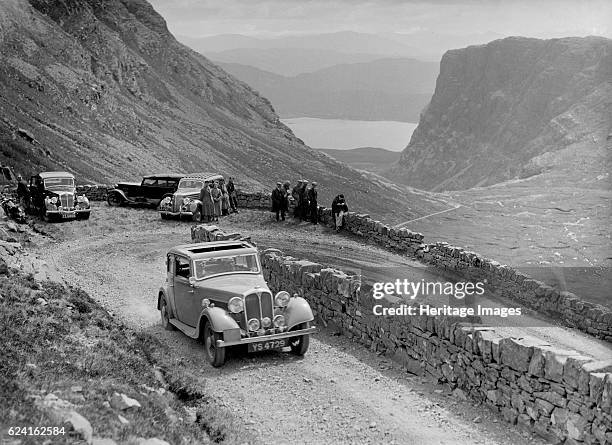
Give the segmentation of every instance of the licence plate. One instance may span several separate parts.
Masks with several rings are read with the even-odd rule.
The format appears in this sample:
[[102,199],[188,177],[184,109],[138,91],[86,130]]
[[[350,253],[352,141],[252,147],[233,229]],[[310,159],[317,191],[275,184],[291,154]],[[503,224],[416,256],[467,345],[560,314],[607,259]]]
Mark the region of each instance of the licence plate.
[[248,352],[254,352],[274,350],[280,349],[288,346],[287,339],[279,339],[277,340],[270,340],[261,342],[249,343],[248,346]]
[[61,212],[61,217],[64,218],[74,218],[76,215],[76,213],[74,212]]

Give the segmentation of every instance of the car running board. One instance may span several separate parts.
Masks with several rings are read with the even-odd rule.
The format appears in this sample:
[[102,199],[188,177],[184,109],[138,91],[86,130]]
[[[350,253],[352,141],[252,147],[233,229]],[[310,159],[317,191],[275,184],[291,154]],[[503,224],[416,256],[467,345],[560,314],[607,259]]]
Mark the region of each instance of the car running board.
[[197,328],[193,327],[192,327],[181,322],[178,319],[172,318],[168,320],[171,324],[183,332],[183,333],[192,338],[198,338]]

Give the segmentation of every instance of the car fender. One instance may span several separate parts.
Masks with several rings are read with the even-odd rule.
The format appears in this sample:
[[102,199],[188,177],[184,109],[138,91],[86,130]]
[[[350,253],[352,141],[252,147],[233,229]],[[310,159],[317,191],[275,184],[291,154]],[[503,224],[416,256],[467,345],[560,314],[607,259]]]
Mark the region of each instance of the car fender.
[[165,298],[171,318],[175,318],[175,311],[174,302],[168,290],[165,286],[161,286],[159,290],[158,295],[157,309],[160,310],[161,308],[161,300]]
[[109,193],[106,194],[116,193],[120,195],[125,201],[130,201],[130,200],[127,196],[122,190],[118,189],[113,189],[107,192]]
[[202,201],[201,201],[198,199],[192,199],[192,200],[189,205],[190,205],[189,209],[193,214],[197,209],[202,207]]
[[291,329],[297,325],[302,323],[309,322],[314,320],[314,315],[308,302],[302,297],[294,297],[290,299],[284,311],[285,320],[288,329]]
[[198,333],[202,327],[205,321],[210,321],[212,328],[215,332],[223,332],[229,330],[241,329],[238,324],[224,309],[216,307],[208,307],[202,310],[198,326]]

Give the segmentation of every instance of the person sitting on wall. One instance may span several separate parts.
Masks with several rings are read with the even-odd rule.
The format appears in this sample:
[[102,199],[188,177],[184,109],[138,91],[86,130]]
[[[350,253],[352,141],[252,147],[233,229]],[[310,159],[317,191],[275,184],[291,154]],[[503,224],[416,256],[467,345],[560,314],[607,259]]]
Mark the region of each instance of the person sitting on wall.
[[344,224],[344,216],[348,211],[348,207],[345,201],[344,195],[339,193],[334,199],[331,206],[332,210],[332,214],[334,218],[334,223],[336,231],[340,231]]
[[279,220],[279,213],[283,221],[285,220],[285,201],[286,203],[285,193],[281,182],[277,182],[276,187],[272,192],[271,201],[272,199],[272,207],[271,211],[275,214],[277,223]]

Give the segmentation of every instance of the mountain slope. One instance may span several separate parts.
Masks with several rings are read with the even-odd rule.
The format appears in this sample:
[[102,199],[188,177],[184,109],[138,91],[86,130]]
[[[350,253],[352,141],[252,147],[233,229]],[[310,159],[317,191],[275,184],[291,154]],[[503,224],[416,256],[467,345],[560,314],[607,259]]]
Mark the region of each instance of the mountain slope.
[[358,172],[306,146],[281,123],[268,101],[199,54],[178,43],[168,31],[164,21],[145,0],[8,0],[0,3],[0,158],[26,175],[40,168],[65,169],[77,173],[79,181],[113,181],[158,171],[216,171],[237,176],[241,185],[259,188],[272,186],[276,180],[303,177],[320,182],[322,203],[340,191],[350,196],[357,206],[382,215],[393,209],[417,213],[420,205],[413,202],[408,210],[399,190],[369,181]]
[[544,159],[554,157],[555,152],[582,141],[588,141],[598,150],[606,142],[612,119],[612,41],[604,38],[590,37],[545,40],[522,38],[507,38],[484,45],[449,51],[444,55],[434,95],[400,160],[386,175],[402,183],[432,190],[454,190],[497,183],[508,179],[536,174],[546,168]]
[[412,59],[381,59],[360,63],[340,64],[310,73],[305,73],[290,77],[282,76],[247,65],[219,63],[220,66],[270,99],[275,108],[282,117],[295,117],[299,116],[365,120],[393,120],[409,122],[416,122],[421,112],[430,99],[435,86],[435,80],[438,73],[438,64],[434,62],[424,62]]

